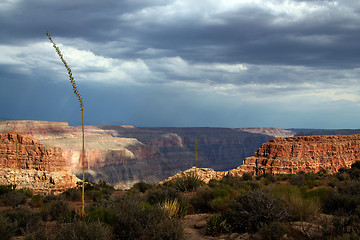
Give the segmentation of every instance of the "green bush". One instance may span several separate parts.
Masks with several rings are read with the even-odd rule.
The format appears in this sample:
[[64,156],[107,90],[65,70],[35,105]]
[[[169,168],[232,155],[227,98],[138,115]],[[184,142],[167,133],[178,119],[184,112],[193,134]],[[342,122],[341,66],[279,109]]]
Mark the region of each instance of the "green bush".
[[172,240],[183,239],[183,230],[180,221],[175,218],[169,219],[164,212],[160,209],[159,205],[150,205],[147,203],[144,204],[140,198],[135,195],[131,195],[123,197],[109,203],[108,209],[115,214],[116,217],[113,229],[114,237],[117,239],[139,239],[146,240],[155,239]]
[[38,194],[34,195],[33,196],[31,199],[29,205],[30,203],[30,206],[38,208],[39,207],[41,207],[44,203],[43,201],[44,197],[42,195]]
[[[104,181],[102,180],[101,179],[98,183],[94,183],[87,181],[85,181],[85,194],[87,199],[93,201],[98,202],[103,200],[107,200],[115,190],[115,188]],[[81,183],[83,182],[78,182]]]
[[7,210],[3,212],[3,215],[9,222],[13,227],[14,235],[18,236],[23,235],[25,235],[34,231],[39,227],[40,227],[42,222],[39,214],[34,212],[29,209],[21,207],[16,208],[11,210]]
[[305,185],[305,175],[303,174],[298,174],[296,175],[292,175],[290,178],[290,182],[292,185],[301,186]]
[[253,179],[253,176],[249,173],[244,173],[242,176],[242,180],[247,181],[249,181]]
[[[301,189],[297,186],[285,184],[279,184],[281,185],[276,185],[271,188],[272,193],[277,197],[283,200],[286,205],[293,220],[298,220],[302,221],[306,220],[310,220],[319,215],[321,210],[320,199],[315,197],[317,192],[314,190],[310,190],[310,193],[302,192]],[[307,197],[303,197],[304,194],[307,194]]]
[[345,182],[340,182],[335,185],[336,187],[330,190],[328,195],[324,202],[323,208],[325,213],[335,214],[342,216],[348,215],[356,213],[355,211],[360,204],[360,182],[356,181],[347,181]]
[[276,182],[274,181],[276,181],[276,177],[273,174],[269,173],[265,173],[261,175],[256,177],[257,180],[261,180],[266,183]]
[[111,226],[113,226],[115,222],[115,214],[108,210],[108,209],[103,208],[99,208],[92,211],[87,215],[86,220],[90,222],[94,222],[99,221],[103,223],[105,223]]
[[12,191],[12,186],[10,185],[0,185],[0,196],[9,192]]
[[334,238],[332,239],[335,240],[360,240],[360,235],[354,232],[350,233],[347,233],[337,236]]
[[45,227],[43,225],[39,227],[34,231],[32,232],[27,234],[24,239],[27,240],[54,240],[55,233],[50,231],[47,231]]
[[61,196],[65,199],[69,201],[80,201],[82,200],[82,196],[81,191],[80,189],[73,188],[69,188],[71,189],[68,189],[62,193],[61,192]]
[[145,195],[145,200],[149,203],[153,205],[161,204],[162,203],[167,200],[173,200],[177,199],[181,201],[182,200],[182,196],[180,194],[175,188],[171,187],[161,186],[161,185],[147,191]]
[[190,199],[189,201],[193,208],[195,212],[207,212],[212,211],[212,207],[210,206],[210,202],[215,199],[215,195],[214,194],[213,189],[206,186],[205,186],[196,191],[196,192]]
[[71,213],[70,209],[69,204],[67,201],[61,200],[56,200],[49,203],[45,204],[40,208],[40,212],[44,220],[50,219],[51,220],[65,221],[69,218]]
[[29,189],[25,188],[21,188],[21,189],[14,190],[17,192],[23,193],[27,198],[31,198],[33,196],[33,192]]
[[274,197],[270,192],[263,190],[256,190],[247,193],[236,198],[234,202],[230,204],[229,209],[222,214],[222,215],[231,226],[234,231],[239,232],[255,232],[260,223],[269,223],[275,221],[281,221],[285,220],[289,218],[289,212],[285,205],[283,201]]
[[225,218],[223,216],[219,215],[213,215],[207,222],[207,229],[206,234],[208,235],[217,236],[224,233],[228,233],[230,231],[230,227],[227,223]]
[[223,185],[225,186],[218,186],[212,189],[214,198],[209,202],[212,211],[219,212],[226,210],[231,202],[235,199],[236,196],[238,196],[238,192],[228,185]]
[[7,218],[5,217],[3,213],[0,213],[0,233],[1,239],[5,240],[9,240],[15,235],[17,228],[17,222],[12,222]]
[[205,183],[199,178],[197,174],[193,172],[190,172],[185,174],[184,173],[181,177],[177,177],[175,180],[174,185],[177,190],[184,192],[193,191],[197,189],[202,185]]
[[77,240],[81,239],[86,240],[111,240],[112,238],[111,232],[110,228],[106,225],[102,223],[98,222],[93,222],[75,221],[77,222],[62,224],[60,229],[58,233],[56,234],[55,239],[56,240]]
[[259,232],[263,240],[275,240],[282,239],[283,236],[288,232],[287,228],[283,223],[275,222],[271,222],[267,224],[265,223],[261,223],[259,227]]
[[330,188],[326,187],[319,187],[321,188],[312,189],[307,191],[302,194],[305,199],[309,199],[316,200],[321,201],[319,202],[324,203],[328,196],[331,190]]
[[132,188],[133,189],[134,189],[142,193],[144,193],[148,190],[153,188],[155,186],[152,184],[150,184],[144,181],[140,181],[140,182],[134,184]]
[[50,203],[54,201],[61,200],[62,200],[62,199],[61,195],[55,195],[52,194],[44,196],[43,201],[45,203]]
[[2,194],[2,199],[3,203],[9,206],[16,207],[20,205],[21,205],[25,204],[27,200],[27,196],[23,193],[15,191],[12,191],[7,193],[3,195]]
[[244,184],[243,178],[242,177],[238,177],[227,175],[223,177],[220,181],[220,183],[224,185],[228,185],[234,188],[238,188],[239,187],[243,184]]

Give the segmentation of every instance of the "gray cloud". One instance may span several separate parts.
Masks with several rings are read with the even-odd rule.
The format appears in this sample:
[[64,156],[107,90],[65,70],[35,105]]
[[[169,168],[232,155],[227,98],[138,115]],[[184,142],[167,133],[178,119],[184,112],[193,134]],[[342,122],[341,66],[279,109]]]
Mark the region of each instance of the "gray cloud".
[[[45,35],[47,29],[59,45],[72,69],[89,107],[89,118],[100,122],[123,121],[127,124],[181,126],[187,125],[246,126],[267,125],[283,127],[300,127],[317,126],[330,116],[337,116],[327,126],[336,128],[336,122],[342,127],[355,125],[339,118],[335,113],[339,112],[354,119],[358,117],[355,113],[359,99],[360,61],[358,41],[359,37],[360,3],[350,0],[338,1],[287,1],[283,0],[259,1],[219,1],[211,0],[195,2],[190,0],[168,1],[164,0],[148,1],[144,0],[108,1],[83,0],[77,1],[7,0],[0,3],[0,81],[4,93],[0,98],[5,103],[11,95],[7,89],[15,88],[14,82],[27,86],[18,91],[26,105],[15,103],[0,105],[0,111],[8,118],[45,118],[52,121],[61,115],[61,120],[71,119],[75,121],[72,108],[71,91],[66,86],[66,73]],[[61,106],[63,110],[41,112],[50,107],[48,103]],[[35,94],[34,105],[28,106]],[[63,96],[60,91],[70,91]],[[313,123],[308,115],[314,115]],[[41,98],[52,99],[44,102]]]

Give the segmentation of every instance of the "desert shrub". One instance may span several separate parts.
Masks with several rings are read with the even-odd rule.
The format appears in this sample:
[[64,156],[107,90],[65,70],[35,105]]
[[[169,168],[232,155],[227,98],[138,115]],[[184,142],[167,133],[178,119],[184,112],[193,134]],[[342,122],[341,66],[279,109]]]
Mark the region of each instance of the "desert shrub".
[[225,186],[218,186],[212,189],[214,199],[210,200],[209,204],[212,210],[216,212],[220,212],[225,210],[238,194],[238,192],[228,185],[223,185]]
[[62,193],[61,192],[61,196],[65,199],[69,201],[81,201],[82,198],[81,191],[80,189],[73,188],[69,188],[71,189],[68,189]]
[[43,201],[45,203],[52,203],[50,202],[60,200],[62,199],[61,195],[57,195],[52,194],[44,196]]
[[319,187],[321,188],[312,189],[307,191],[303,193],[302,194],[305,199],[308,199],[317,200],[322,203],[324,203],[328,196],[331,190],[330,188],[326,187]]
[[167,200],[173,200],[177,199],[181,200],[183,198],[182,197],[178,191],[175,188],[171,187],[162,186],[158,186],[158,187],[148,190],[145,195],[145,200],[149,203],[154,205],[159,204]]
[[333,240],[360,240],[360,235],[354,232],[350,233],[351,234],[347,233],[344,234],[340,235],[339,235],[333,238]]
[[269,173],[264,173],[264,174],[257,176],[256,179],[259,180],[263,181],[265,184],[269,184],[269,183],[277,181],[276,180],[276,178],[273,174]]
[[292,185],[301,186],[305,185],[305,175],[303,174],[298,174],[296,175],[292,175],[290,178],[290,182]]
[[303,193],[298,186],[291,185],[285,184],[281,184],[275,186],[271,189],[272,193],[277,197],[283,200],[286,205],[293,220],[301,220],[299,221],[309,220],[319,215],[321,210],[320,200],[315,197],[311,198],[309,193],[307,198],[303,197]]
[[289,216],[289,212],[285,205],[283,201],[279,199],[274,197],[270,192],[263,190],[256,190],[247,193],[236,198],[234,202],[229,206],[228,210],[223,213],[222,215],[231,226],[234,231],[239,232],[255,232],[260,223],[269,223],[273,221],[279,221],[286,220]]
[[206,234],[214,236],[217,236],[221,234],[226,233],[230,231],[230,227],[227,223],[225,218],[223,216],[219,215],[214,215],[207,221],[207,225]]
[[275,240],[282,239],[282,238],[288,231],[287,232],[287,228],[283,223],[277,222],[271,222],[267,224],[265,223],[261,223],[259,227],[259,232],[263,240]]
[[5,240],[9,240],[14,236],[17,228],[17,224],[16,222],[12,222],[7,218],[5,217],[3,213],[0,213],[0,233],[1,239]]
[[360,182],[356,181],[349,181],[345,182],[341,182],[337,183],[335,188],[331,189],[324,203],[323,208],[325,213],[335,214],[340,215],[345,215],[354,214],[357,207],[360,206]]
[[45,227],[42,224],[41,226],[36,229],[36,230],[31,232],[31,233],[26,234],[24,238],[26,240],[53,240],[55,235],[55,233],[54,232],[46,231]]
[[105,198],[106,195],[101,191],[99,190],[91,189],[93,190],[89,190],[85,192],[85,195],[87,200],[96,201],[96,202],[100,201]]
[[0,196],[11,191],[12,191],[12,186],[10,185],[0,185]]
[[174,182],[174,185],[177,190],[184,192],[193,191],[200,187],[200,186],[204,184],[204,183],[199,177],[196,173],[192,172],[188,172],[190,173],[183,174],[182,176],[176,178]]
[[45,220],[49,219],[52,220],[65,221],[69,218],[71,213],[70,209],[69,204],[67,201],[61,200],[56,200],[49,203],[45,204],[40,208],[40,212],[43,219]]
[[189,201],[195,212],[207,212],[212,211],[212,206],[211,208],[210,203],[215,197],[214,193],[212,189],[205,186],[205,187],[200,188],[190,199]]
[[113,226],[115,222],[115,214],[108,210],[108,209],[103,208],[99,208],[89,212],[90,213],[86,216],[86,220],[90,222],[94,222],[99,221],[103,223],[105,223],[111,226]]
[[348,172],[350,175],[351,179],[359,179],[360,177],[360,161],[357,161],[351,165],[351,169],[348,170]]
[[277,180],[280,181],[289,181],[292,176],[294,175],[292,174],[278,174],[280,175],[276,175]]
[[338,172],[340,173],[336,173],[338,174],[336,175],[338,180],[341,181],[346,181],[350,180],[351,177],[349,173],[345,172]]
[[33,195],[29,203],[30,205],[30,206],[34,207],[38,207],[42,206],[43,202],[44,204],[43,199],[44,197],[42,195],[38,194],[34,195]]
[[225,210],[234,199],[242,190],[238,189],[235,189],[228,185],[220,185],[210,188],[205,186],[199,189],[190,199],[190,204],[192,205],[195,212],[219,212]]
[[243,184],[244,184],[243,178],[242,177],[238,177],[227,175],[223,177],[220,181],[220,183],[224,185],[228,185],[234,188],[238,188]]
[[220,185],[221,184],[219,180],[213,179],[211,179],[208,183],[207,185],[211,188],[213,188]]
[[357,161],[351,165],[351,169],[360,169],[360,161]]
[[94,183],[87,181],[85,181],[85,192],[86,196],[89,200],[96,201],[100,201],[104,199],[108,199],[115,190],[115,188],[104,181],[102,180],[101,179],[98,183]]
[[141,198],[134,195],[129,195],[118,199],[112,202],[107,208],[114,213],[116,217],[113,232],[116,239],[141,239],[145,240],[156,239],[172,240],[183,239],[183,230],[180,221],[175,218],[169,219],[164,212],[160,209],[159,205],[152,205],[142,202]]
[[133,189],[134,189],[142,193],[144,193],[148,190],[153,188],[155,186],[152,184],[150,184],[144,181],[140,181],[140,182],[134,184],[132,188]]
[[81,239],[92,240],[108,240],[112,239],[111,231],[109,227],[106,225],[100,222],[93,222],[75,221],[77,222],[62,224],[60,229],[58,233],[56,234],[55,239],[56,240],[77,240]]
[[40,227],[42,222],[39,214],[32,211],[26,208],[20,207],[14,209],[5,211],[4,210],[3,215],[9,222],[13,227],[14,235],[25,235],[26,233],[30,233],[34,231],[39,227]]
[[26,188],[23,188],[15,190],[17,192],[23,193],[27,198],[31,198],[33,195],[33,193],[30,189]]
[[20,205],[21,205],[25,204],[27,200],[27,196],[23,193],[16,191],[12,191],[3,195],[2,198],[3,203],[9,206],[16,207]]
[[172,218],[180,217],[181,215],[181,210],[179,202],[177,199],[173,199],[175,200],[167,200],[160,204],[160,208],[164,211],[165,215],[171,219]]
[[242,180],[247,181],[249,181],[253,179],[253,176],[249,173],[244,173],[242,176]]
[[328,228],[331,230],[326,232],[326,236],[337,236],[336,240],[337,239],[341,239],[340,236],[344,236],[345,237],[347,235],[352,236],[350,235],[356,236],[353,234],[359,234],[360,230],[360,225],[359,218],[356,216],[333,216],[333,218],[331,218],[331,226],[333,227]]

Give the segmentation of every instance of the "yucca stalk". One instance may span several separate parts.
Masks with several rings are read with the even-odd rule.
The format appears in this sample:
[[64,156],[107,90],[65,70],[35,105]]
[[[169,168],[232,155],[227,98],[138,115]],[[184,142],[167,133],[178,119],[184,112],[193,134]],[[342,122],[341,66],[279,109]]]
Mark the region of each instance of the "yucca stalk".
[[14,176],[13,187],[15,190],[16,186],[16,172],[18,157],[18,137],[17,135],[15,139],[16,147],[16,154],[14,166]]
[[82,207],[81,212],[82,216],[85,216],[85,209],[84,211],[85,205],[85,199],[84,195],[85,183],[85,166],[84,162],[85,150],[84,123],[84,114],[82,97],[81,96],[77,89],[76,85],[75,80],[72,75],[72,72],[70,68],[64,58],[60,50],[52,39],[49,33],[48,32],[46,33],[49,39],[56,51],[65,67],[68,72],[69,78],[73,88],[74,93],[77,97],[80,104],[81,111],[82,115],[82,165],[83,171],[82,192]]

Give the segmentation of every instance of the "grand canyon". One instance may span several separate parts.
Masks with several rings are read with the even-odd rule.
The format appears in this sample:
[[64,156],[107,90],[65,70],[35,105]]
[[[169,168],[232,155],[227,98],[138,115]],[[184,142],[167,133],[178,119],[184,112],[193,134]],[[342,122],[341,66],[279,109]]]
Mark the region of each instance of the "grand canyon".
[[[155,183],[195,166],[195,137],[197,141],[198,156],[197,167],[201,168],[205,179],[221,177],[228,174],[236,176],[240,176],[245,172],[257,175],[264,173],[283,174],[324,170],[332,173],[343,167],[347,167],[360,158],[359,150],[360,138],[357,130],[327,130],[293,129],[287,130],[271,128],[245,128],[241,129],[219,128],[143,128],[131,126],[85,126],[85,158],[86,178],[93,181],[103,180],[119,188],[129,188],[135,183],[143,180]],[[4,175],[8,180],[12,179],[14,165],[15,143],[14,138],[18,138],[20,148],[19,155],[19,177],[31,176],[35,179],[55,179],[45,175],[54,172],[68,172],[65,182],[59,185],[59,189],[74,186],[75,175],[81,178],[82,171],[81,156],[81,132],[79,127],[73,127],[64,122],[28,121],[0,121],[0,131],[4,140],[0,146]],[[26,150],[30,145],[34,148],[47,150],[40,150],[41,161],[37,160],[39,152]],[[31,186],[39,191],[43,191],[45,185],[41,187]],[[34,178],[33,174],[45,174]],[[25,171],[36,171],[36,173],[31,173]]]

